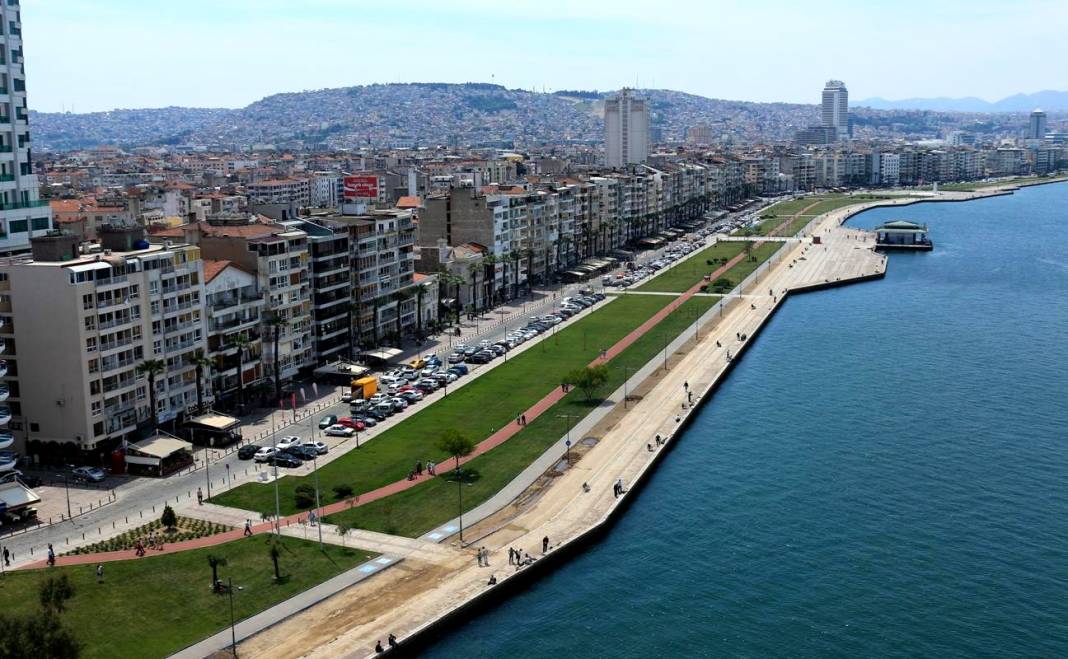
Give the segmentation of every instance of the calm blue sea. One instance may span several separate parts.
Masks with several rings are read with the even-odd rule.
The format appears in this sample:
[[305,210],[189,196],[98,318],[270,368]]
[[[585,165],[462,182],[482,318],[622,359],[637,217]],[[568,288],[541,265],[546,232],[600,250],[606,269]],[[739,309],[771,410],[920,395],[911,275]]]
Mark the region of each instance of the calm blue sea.
[[1027,189],[1011,197],[870,211],[853,219],[852,225],[868,228],[893,217],[929,223],[936,250],[928,254],[892,254],[886,279],[790,299],[657,471],[632,508],[604,540],[496,609],[454,629],[428,656],[540,658],[581,657],[1066,657],[1068,648],[1068,183]]

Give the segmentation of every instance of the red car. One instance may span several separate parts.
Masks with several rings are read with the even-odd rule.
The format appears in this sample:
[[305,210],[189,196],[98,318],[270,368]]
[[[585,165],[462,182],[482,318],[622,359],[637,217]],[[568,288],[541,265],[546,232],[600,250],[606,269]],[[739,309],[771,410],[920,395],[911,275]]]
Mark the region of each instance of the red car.
[[338,419],[337,424],[352,428],[358,431],[362,431],[365,430],[365,426],[362,422],[352,418],[353,417],[342,417]]

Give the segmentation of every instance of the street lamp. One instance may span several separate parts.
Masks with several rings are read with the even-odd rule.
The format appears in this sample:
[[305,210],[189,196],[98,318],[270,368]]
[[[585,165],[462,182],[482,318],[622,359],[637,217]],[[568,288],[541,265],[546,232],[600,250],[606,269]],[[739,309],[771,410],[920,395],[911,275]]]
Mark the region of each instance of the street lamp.
[[570,438],[571,422],[571,418],[579,418],[578,415],[568,413],[566,414],[556,415],[560,418],[564,418],[568,420],[565,443],[567,464],[571,466],[570,455],[570,450],[571,442]]
[[68,512],[68,519],[72,519],[71,505],[70,500],[69,489],[68,476],[65,474],[57,474],[57,477],[62,477],[64,481],[66,496],[66,500]]

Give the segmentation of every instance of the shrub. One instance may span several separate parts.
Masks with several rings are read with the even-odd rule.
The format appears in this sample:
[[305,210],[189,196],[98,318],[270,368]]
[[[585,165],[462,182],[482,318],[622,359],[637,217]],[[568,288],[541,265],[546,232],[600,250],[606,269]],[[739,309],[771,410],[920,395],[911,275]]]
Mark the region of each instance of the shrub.
[[308,484],[301,484],[295,488],[294,497],[295,504],[297,508],[303,509],[312,508],[315,504],[315,497],[316,493],[314,487]]
[[351,485],[345,484],[334,485],[333,489],[334,495],[337,500],[342,500],[352,496],[354,492],[354,489]]
[[160,524],[168,529],[172,529],[177,526],[177,517],[173,509],[168,505],[166,504],[160,518]]

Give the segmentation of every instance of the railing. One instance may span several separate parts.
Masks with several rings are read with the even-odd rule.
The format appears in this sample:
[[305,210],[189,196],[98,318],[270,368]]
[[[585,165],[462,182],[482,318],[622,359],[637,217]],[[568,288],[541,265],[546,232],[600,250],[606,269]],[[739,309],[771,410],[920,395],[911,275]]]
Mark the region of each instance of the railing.
[[14,174],[0,174],[0,182],[10,182],[15,180]]
[[[47,207],[49,205],[48,201],[42,200],[36,200],[38,201],[22,202],[16,202],[0,203],[0,210],[24,209],[31,208]],[[11,146],[0,146],[0,152],[11,152]]]
[[131,386],[133,386],[136,382],[136,378],[130,377],[116,382],[109,385],[105,385],[103,389],[105,394],[110,393],[116,390]]

